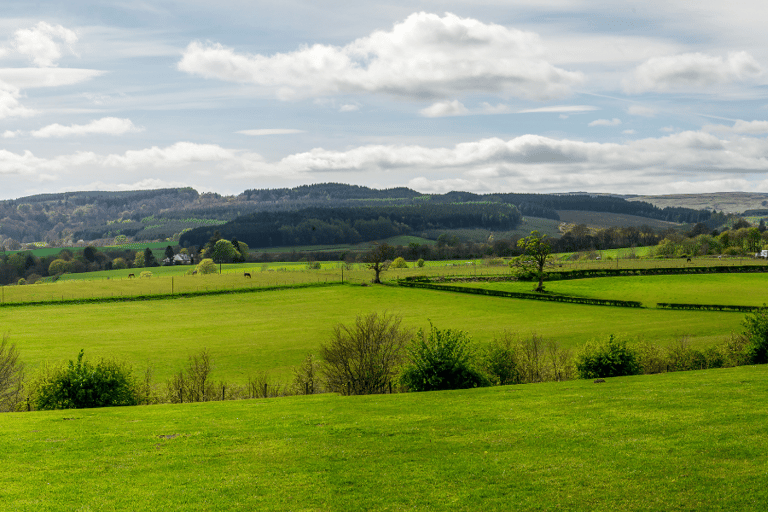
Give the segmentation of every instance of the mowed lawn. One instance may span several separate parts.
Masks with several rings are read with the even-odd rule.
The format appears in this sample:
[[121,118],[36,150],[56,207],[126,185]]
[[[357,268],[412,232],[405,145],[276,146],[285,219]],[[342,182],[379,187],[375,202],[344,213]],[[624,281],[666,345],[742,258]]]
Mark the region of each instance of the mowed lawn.
[[0,504],[7,511],[120,510],[150,511],[302,510],[325,511],[414,510],[452,511],[461,510],[678,511],[763,511],[768,501],[768,365],[609,379],[604,384],[576,381],[446,392],[349,397],[322,395],[261,400],[6,414],[0,415],[3,470],[0,474]]
[[[645,307],[654,307],[658,302],[677,303],[712,304],[758,306],[768,303],[768,274],[761,273],[747,274],[715,274],[652,276],[608,277],[554,281],[545,281],[545,288],[549,293],[563,295],[593,298],[636,301],[642,302]],[[455,284],[463,286],[519,292],[530,292],[535,283],[527,282],[472,282]]]
[[0,308],[0,331],[8,334],[32,372],[43,362],[74,359],[81,348],[90,356],[113,356],[130,361],[138,371],[152,365],[157,380],[162,381],[181,369],[189,356],[208,347],[215,364],[214,378],[240,383],[264,370],[285,382],[291,375],[291,369],[326,341],[337,323],[352,324],[356,316],[374,311],[394,313],[403,317],[404,325],[411,328],[428,327],[430,320],[436,327],[466,330],[481,345],[505,330],[525,336],[535,333],[569,347],[578,347],[586,341],[613,333],[626,334],[666,345],[686,336],[696,345],[706,345],[718,342],[741,328],[744,314],[621,308],[540,302],[387,286],[332,285],[325,287],[142,301],[92,304],[59,304]]

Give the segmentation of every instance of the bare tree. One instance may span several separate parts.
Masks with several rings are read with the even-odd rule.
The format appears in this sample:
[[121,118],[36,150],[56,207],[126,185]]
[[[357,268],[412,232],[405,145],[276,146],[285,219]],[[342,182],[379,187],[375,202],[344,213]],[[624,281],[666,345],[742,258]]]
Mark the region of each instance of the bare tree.
[[357,316],[355,324],[350,327],[340,324],[335,326],[330,340],[319,348],[323,362],[321,371],[328,390],[346,395],[383,393],[395,375],[403,356],[405,346],[411,338],[411,331],[401,327],[401,318],[387,313],[380,314],[374,312],[364,316]]
[[388,262],[394,253],[394,248],[385,243],[381,244],[375,243],[373,248],[365,255],[365,262],[369,268],[375,272],[373,283],[381,284],[380,273],[386,271],[389,265]]
[[23,364],[18,357],[18,351],[15,345],[8,342],[8,335],[5,334],[0,345],[0,412],[13,411],[21,400],[23,386],[24,368]]

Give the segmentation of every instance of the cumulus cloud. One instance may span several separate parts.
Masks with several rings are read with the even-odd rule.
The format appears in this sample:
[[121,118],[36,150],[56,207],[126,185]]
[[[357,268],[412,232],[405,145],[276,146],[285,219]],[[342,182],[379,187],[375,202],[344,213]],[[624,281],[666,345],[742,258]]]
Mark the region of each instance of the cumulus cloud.
[[768,133],[768,121],[761,121],[755,120],[751,121],[737,120],[733,126],[707,124],[702,127],[702,131],[709,132],[721,132],[747,134],[759,134]]
[[623,84],[626,93],[640,93],[649,91],[664,92],[676,90],[702,89],[714,85],[748,81],[754,79],[762,74],[762,69],[758,62],[747,52],[734,52],[728,54],[726,58],[699,53],[688,53],[679,55],[651,58],[636,68],[631,79],[625,80]]
[[0,119],[11,117],[28,117],[36,114],[36,111],[27,108],[19,103],[20,91],[16,87],[0,81]]
[[626,129],[628,130],[623,130],[622,133],[628,135],[632,135],[636,133],[637,132],[633,129]]
[[348,93],[376,93],[412,98],[446,98],[468,92],[498,93],[535,100],[546,100],[569,95],[572,86],[583,82],[583,75],[553,66],[543,58],[543,47],[537,34],[508,28],[450,14],[440,15],[416,12],[388,31],[376,31],[343,47],[317,44],[303,47],[293,52],[270,55],[245,55],[216,43],[191,42],[178,63],[178,70],[208,78],[259,85],[273,89],[280,99]]
[[420,114],[425,117],[436,117],[459,116],[466,115],[470,112],[462,103],[457,100],[449,101],[438,102],[424,109],[420,110]]
[[339,108],[339,112],[354,112],[359,110],[359,106],[355,104],[344,104]]
[[236,133],[253,136],[276,135],[297,134],[306,132],[304,130],[294,129],[252,129],[248,130],[241,130]]
[[123,155],[112,154],[103,159],[103,163],[108,166],[132,169],[139,167],[176,167],[199,162],[229,162],[238,160],[238,151],[211,144],[200,144],[188,142],[179,142],[164,148],[155,146],[146,149],[126,151]]
[[62,57],[62,46],[74,53],[72,46],[79,39],[75,32],[60,25],[52,25],[41,21],[34,27],[30,29],[18,29],[14,35],[14,45],[17,51],[31,59],[37,66],[44,67],[56,66],[56,61]]
[[130,119],[124,119],[112,117],[105,117],[91,122],[85,125],[77,125],[65,126],[58,124],[52,124],[31,132],[32,137],[42,138],[75,136],[93,134],[121,135],[125,133],[142,131],[143,129],[135,126]]
[[598,119],[588,123],[588,127],[601,126],[616,126],[621,124],[623,122],[617,118],[611,119]]

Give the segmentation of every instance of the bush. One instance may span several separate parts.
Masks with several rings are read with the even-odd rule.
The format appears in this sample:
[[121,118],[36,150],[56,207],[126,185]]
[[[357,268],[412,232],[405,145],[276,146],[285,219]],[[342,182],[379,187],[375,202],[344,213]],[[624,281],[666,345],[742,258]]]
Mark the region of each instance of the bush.
[[425,261],[424,259],[419,259],[418,261],[417,259],[416,265],[419,269],[420,268],[424,267]]
[[13,411],[21,400],[21,396],[23,387],[24,367],[23,363],[18,359],[18,351],[15,345],[8,343],[8,336],[4,334],[0,347],[0,412]]
[[431,325],[428,334],[420,329],[408,348],[409,359],[402,371],[400,378],[401,384],[411,391],[423,391],[461,389],[490,385],[489,379],[476,367],[470,338],[464,331],[440,330]]
[[151,278],[153,275],[154,274],[150,271],[142,271],[139,277],[142,278]]
[[319,371],[319,366],[316,358],[313,354],[309,354],[305,359],[300,366],[294,368],[293,392],[298,395],[305,394],[312,394],[321,392],[318,375]]
[[484,364],[486,371],[495,385],[502,385],[519,384],[523,382],[520,369],[517,350],[519,341],[509,333],[504,332],[500,338],[494,338],[485,349],[484,358]]
[[403,257],[397,257],[392,263],[389,268],[397,268],[395,269],[404,268],[408,268],[407,262],[405,261]]
[[745,348],[746,359],[749,364],[763,364],[768,363],[768,309],[764,306],[756,311],[747,315],[743,321],[744,329],[744,335],[748,341],[748,345]]
[[401,327],[401,318],[387,313],[380,315],[374,312],[364,316],[357,316],[355,323],[351,328],[341,324],[335,326],[330,340],[320,346],[320,355],[323,360],[321,370],[327,389],[345,395],[382,393],[392,381],[402,360],[404,348],[411,336],[411,332]]
[[217,273],[218,269],[216,265],[213,260],[209,258],[204,258],[196,267],[196,269],[199,274],[210,274]]
[[579,376],[586,379],[632,375],[638,374],[640,370],[636,354],[628,345],[626,340],[618,339],[612,333],[606,341],[593,340],[585,344],[577,354],[576,365]]
[[169,379],[166,383],[169,401],[173,403],[214,401],[218,396],[211,376],[214,367],[208,350],[204,348],[197,354],[189,356],[187,368],[180,371]]
[[31,395],[36,408],[42,410],[104,407],[113,406],[136,405],[138,401],[138,390],[130,366],[125,363],[110,359],[100,359],[96,364],[84,359],[84,351],[80,350],[76,363],[70,360],[67,366],[46,367],[33,388]]

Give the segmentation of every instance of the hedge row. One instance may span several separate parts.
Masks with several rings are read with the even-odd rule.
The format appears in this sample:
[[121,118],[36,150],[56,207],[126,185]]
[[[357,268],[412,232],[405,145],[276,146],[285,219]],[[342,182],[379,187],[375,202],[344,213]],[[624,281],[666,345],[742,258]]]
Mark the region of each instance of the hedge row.
[[736,266],[716,266],[665,268],[621,269],[588,269],[564,271],[558,272],[561,279],[573,279],[597,277],[629,276],[646,275],[669,275],[692,274],[727,273],[759,273],[768,272],[768,265],[740,265]]
[[725,305],[711,304],[693,304],[671,303],[657,303],[657,309],[695,310],[704,311],[723,311],[746,312],[746,313],[756,311],[761,307],[753,306]]
[[592,305],[639,308],[643,306],[640,302],[632,301],[595,299],[578,297],[529,293],[513,292],[446,285],[439,285],[411,280],[402,280],[397,282],[401,286],[430,289],[491,296],[524,299],[548,301]]

